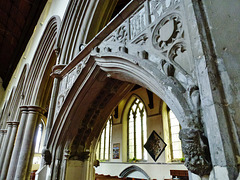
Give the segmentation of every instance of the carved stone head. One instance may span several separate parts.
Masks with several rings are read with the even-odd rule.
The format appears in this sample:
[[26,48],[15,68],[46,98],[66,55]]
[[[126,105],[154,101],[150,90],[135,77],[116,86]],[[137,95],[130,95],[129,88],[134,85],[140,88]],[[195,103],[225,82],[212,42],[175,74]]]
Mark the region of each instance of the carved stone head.
[[50,151],[47,149],[43,149],[42,152],[42,156],[44,163],[44,165],[50,165],[51,163],[52,156],[51,155]]
[[210,174],[211,168],[212,170],[212,165],[210,159],[210,155],[208,145],[206,139],[198,129],[194,129],[188,128],[190,129],[182,129],[179,134],[179,138],[181,139],[182,143],[182,149],[185,156],[185,165],[188,169],[189,170],[194,173],[201,176]]

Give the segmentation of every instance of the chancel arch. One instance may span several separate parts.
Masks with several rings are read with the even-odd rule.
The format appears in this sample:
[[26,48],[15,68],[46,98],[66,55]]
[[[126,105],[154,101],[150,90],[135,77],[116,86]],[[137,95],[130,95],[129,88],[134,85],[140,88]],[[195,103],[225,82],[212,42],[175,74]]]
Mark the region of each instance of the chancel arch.
[[[53,124],[48,141],[47,148],[52,149],[54,157],[56,147],[65,143],[71,141],[69,160],[77,160],[91,164],[93,163],[93,151],[96,147],[96,142],[106,122],[107,118],[120,101],[131,89],[136,84],[141,86],[153,92],[165,102],[178,118],[182,128],[182,139],[186,144],[189,138],[186,134],[191,131],[193,137],[199,139],[199,144],[190,144],[201,150],[201,141],[203,130],[200,113],[200,97],[198,85],[194,77],[191,55],[191,50],[189,44],[188,30],[181,10],[182,6],[175,1],[162,9],[163,17],[153,11],[154,17],[148,21],[143,20],[140,29],[133,29],[135,28],[131,21],[137,21],[147,7],[146,3],[138,8],[141,9],[124,21],[111,33],[103,38],[106,28],[101,32],[88,44],[70,64],[57,74],[61,79],[56,105]],[[195,156],[201,156],[202,166],[198,169],[204,169],[200,174],[209,174],[211,167],[210,162],[201,151]],[[169,8],[173,8],[176,12],[164,14]],[[166,28],[170,28],[169,34],[162,31]],[[93,173],[90,167],[88,175]],[[150,2],[150,6],[154,6],[154,2]],[[189,166],[190,170],[195,164]],[[98,38],[102,38],[100,43]],[[109,27],[113,26],[110,22]]]
[[[146,171],[150,179],[166,179],[170,169],[162,169],[173,165],[176,160],[178,169],[182,169],[193,179],[236,179],[239,174],[239,113],[238,109],[240,102],[239,93],[239,57],[237,23],[230,19],[239,17],[239,7],[229,0],[227,7],[214,1],[169,0],[49,0],[44,9],[33,34],[6,91],[0,88],[7,98],[0,119],[1,132],[0,141],[0,179],[28,179],[32,167],[32,160],[38,132],[46,135],[39,144],[43,147],[42,161],[36,175],[37,180],[68,179],[94,180],[94,172],[118,175],[127,167],[135,165]],[[138,130],[136,128],[147,130],[147,141],[150,140],[150,150],[147,158],[140,158],[136,150],[130,156],[130,138],[145,141],[146,137],[136,138]],[[105,139],[108,144],[105,156],[100,163],[95,156],[100,137],[101,143]],[[110,116],[112,119],[112,143],[105,136],[101,138],[101,133],[107,134],[104,129]],[[11,0],[11,4],[19,4],[19,9],[31,7],[37,10],[33,3],[26,2],[21,4]],[[17,8],[14,8],[11,18],[19,20]],[[183,153],[185,157],[185,167],[180,161]],[[17,34],[20,26],[14,26]],[[17,48],[15,52],[20,56],[21,52]],[[2,34],[6,37],[10,37],[8,32]],[[133,132],[128,128],[134,124]],[[43,131],[40,122],[44,120]],[[138,146],[141,151],[144,142]],[[50,19],[46,24],[41,20]],[[120,167],[116,173],[114,166]],[[140,107],[135,113],[134,107]],[[165,174],[157,173],[161,169]],[[141,120],[146,117],[146,124]],[[8,6],[8,2],[2,4]],[[6,19],[10,26],[11,22]],[[23,73],[18,72],[23,69]]]
[[[187,101],[179,92],[179,87],[172,83],[171,77],[169,84],[164,83],[159,80],[165,78],[156,78],[149,73],[148,65],[144,69],[137,65],[132,63],[133,59],[125,59],[113,56],[103,57],[88,56],[83,62],[81,62],[82,69],[77,66],[75,71],[70,72],[75,75],[76,79],[69,90],[67,95],[61,95],[61,90],[59,93],[59,101],[56,103],[59,104],[59,111],[56,112],[55,117],[56,117],[53,128],[51,132],[48,146],[51,149],[70,140],[72,141],[69,149],[70,153],[69,158],[70,162],[76,160],[82,163],[86,161],[90,164],[93,164],[94,156],[93,150],[95,149],[96,143],[102,129],[103,129],[108,117],[123,97],[137,84],[150,90],[165,101],[168,105],[178,116],[181,126],[186,129],[191,128],[201,127],[201,123],[195,123],[200,119],[195,119]],[[88,175],[93,173],[90,168]],[[151,67],[151,71],[155,68]],[[79,77],[76,73],[80,73]],[[53,145],[49,142],[54,142]],[[62,85],[61,83],[60,90]]]

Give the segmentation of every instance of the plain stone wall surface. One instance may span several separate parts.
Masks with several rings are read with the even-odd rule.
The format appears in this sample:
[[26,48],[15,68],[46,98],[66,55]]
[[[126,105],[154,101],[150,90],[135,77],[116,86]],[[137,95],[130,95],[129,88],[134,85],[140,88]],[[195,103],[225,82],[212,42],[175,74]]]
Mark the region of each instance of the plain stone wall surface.
[[[239,33],[240,27],[240,12],[239,14],[240,7],[240,3],[234,0],[230,0],[226,1],[222,0],[210,0],[212,1],[205,0],[204,3],[209,25],[210,27],[211,36],[217,57],[217,62],[218,68],[224,89],[224,91],[226,98],[226,103],[229,109],[232,119],[237,126],[236,128],[238,132],[238,138],[240,134],[240,111],[238,110],[240,105],[240,68],[240,37]],[[239,147],[239,140],[238,142],[238,149]]]

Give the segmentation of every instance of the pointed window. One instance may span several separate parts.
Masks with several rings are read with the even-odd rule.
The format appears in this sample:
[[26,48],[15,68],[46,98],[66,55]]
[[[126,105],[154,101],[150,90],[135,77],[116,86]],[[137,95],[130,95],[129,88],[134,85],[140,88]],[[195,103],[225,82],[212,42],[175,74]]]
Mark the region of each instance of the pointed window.
[[111,144],[112,128],[112,122],[113,118],[112,115],[111,115],[108,120],[106,126],[103,131],[101,135],[100,140],[98,146],[98,151],[97,156],[99,160],[109,160],[110,158],[110,150]]
[[143,147],[143,146],[147,139],[147,122],[146,111],[144,105],[140,99],[136,98],[133,102],[129,110],[128,117],[128,160],[134,159],[141,160],[147,160],[147,155],[146,151]]

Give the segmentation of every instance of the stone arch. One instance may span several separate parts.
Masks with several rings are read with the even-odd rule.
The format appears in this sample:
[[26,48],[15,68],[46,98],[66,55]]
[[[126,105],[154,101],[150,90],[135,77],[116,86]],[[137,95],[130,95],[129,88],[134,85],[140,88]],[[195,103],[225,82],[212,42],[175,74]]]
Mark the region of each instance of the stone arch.
[[[156,21],[149,21],[149,24],[135,33],[129,32],[128,24],[122,16],[131,16],[131,18],[137,18],[142,16],[138,14],[142,12],[139,8],[135,14],[131,15],[126,10],[121,12],[119,16],[96,36],[70,63],[59,75],[62,79],[60,85],[55,115],[55,120],[48,141],[48,147],[53,150],[60,144],[71,141],[70,147],[72,151],[69,157],[81,161],[88,159],[89,149],[94,148],[95,144],[106,121],[107,117],[120,100],[131,88],[135,83],[153,92],[167,103],[177,117],[183,129],[182,134],[183,141],[187,144],[189,138],[196,138],[198,142],[196,146],[194,142],[189,146],[198,147],[200,152],[195,156],[204,156],[201,145],[202,141],[201,137],[203,132],[201,120],[199,91],[196,78],[194,80],[194,69],[186,69],[175,61],[177,51],[180,51],[180,58],[184,60],[191,57],[191,48],[185,46],[189,45],[187,33],[188,29],[183,24],[185,18],[181,19],[183,13],[178,1],[173,1],[169,6],[164,7],[163,11],[164,17],[155,14]],[[163,36],[162,41],[165,47],[153,47],[160,35]],[[171,28],[170,34],[161,34],[161,28]],[[188,137],[187,134],[193,128],[192,137]],[[174,9],[175,13],[169,13],[170,6]],[[188,63],[194,63],[192,58]],[[209,174],[209,169],[203,174]],[[183,53],[188,51],[187,57]],[[151,55],[155,53],[155,58]],[[110,85],[113,89],[108,89]],[[144,6],[141,7],[144,12]],[[205,165],[209,168],[208,164]]]
[[183,128],[198,128],[202,125],[197,121],[200,119],[194,119],[194,116],[187,100],[180,92],[178,84],[171,77],[167,84],[163,77],[159,78],[148,72],[151,70],[153,71],[154,67],[150,66],[146,66],[144,69],[132,60],[130,59],[108,55],[107,57],[89,56],[86,61],[84,66],[81,70],[75,81],[65,95],[59,110],[55,116],[55,121],[48,142],[48,148],[54,150],[58,145],[62,145],[67,141],[71,141],[70,150],[71,152],[69,158],[73,160],[78,160],[83,161],[87,160],[89,156],[93,161],[93,154],[88,154],[94,150],[101,131],[104,127],[107,118],[116,105],[120,102],[121,98],[136,84],[146,88],[153,92],[167,103],[172,110],[177,114]]
[[14,86],[11,91],[9,98],[5,103],[4,108],[2,114],[1,121],[1,125],[0,123],[1,128],[6,128],[7,122],[8,121],[12,113],[11,108],[13,107],[13,103],[12,99],[13,100],[16,89],[16,87]]
[[122,178],[124,178],[128,177],[128,175],[132,174],[130,173],[138,172],[144,176],[144,178],[147,178],[145,179],[150,180],[150,177],[149,176],[144,170],[137,166],[133,165],[129,167],[128,167],[121,172],[119,176]]
[[19,105],[20,106],[23,102],[25,94],[24,96],[24,85],[27,77],[26,76],[28,72],[29,68],[28,64],[25,64],[22,70],[21,75],[19,79],[18,83],[16,87],[15,96],[14,94],[13,105],[14,103],[13,108],[14,114],[11,115],[12,122],[13,121],[17,121],[19,117],[20,113]]
[[[59,35],[60,23],[61,22],[59,16],[54,16],[49,19],[49,20],[44,31],[37,49],[33,58],[33,61],[29,69],[28,76],[26,84],[29,84],[28,89],[26,89],[26,96],[25,101],[24,99],[25,104],[30,104],[41,105],[42,101],[41,97],[45,88],[46,84],[48,84],[49,78],[51,71],[52,66],[54,66],[56,62],[56,57],[55,52],[57,52],[59,48],[58,47],[57,39]],[[40,83],[35,83],[38,82]]]
[[[104,71],[108,74],[109,77],[117,79],[122,81],[126,81],[130,83],[137,84],[148,89],[153,92],[163,100],[174,112],[178,118],[182,127],[184,128],[193,127],[195,125],[199,126],[199,119],[195,119],[194,111],[192,111],[188,101],[184,96],[185,91],[181,85],[172,77],[167,77],[159,73],[159,69],[158,69],[148,62],[148,64],[141,63],[141,59],[132,58],[120,56],[113,56],[109,55],[107,56],[102,56],[101,58],[95,57],[96,62],[100,67]],[[152,72],[156,72],[156,74],[150,73]],[[145,66],[143,69],[143,64]]]

